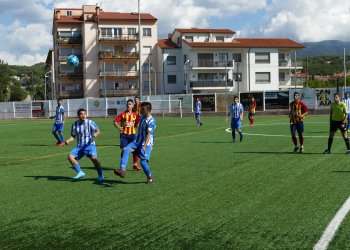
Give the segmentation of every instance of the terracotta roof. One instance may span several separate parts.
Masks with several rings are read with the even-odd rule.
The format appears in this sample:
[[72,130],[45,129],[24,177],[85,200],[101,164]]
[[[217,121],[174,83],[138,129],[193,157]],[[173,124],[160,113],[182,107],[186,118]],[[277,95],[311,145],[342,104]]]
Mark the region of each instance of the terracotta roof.
[[168,39],[159,39],[158,42],[158,46],[163,49],[171,49],[180,48],[177,45],[170,40]]
[[60,16],[60,19],[56,19],[54,20],[58,23],[78,23],[83,22],[83,18],[80,14],[80,16]]
[[181,33],[220,33],[231,34],[235,34],[235,32],[229,29],[211,29],[193,28],[178,28],[174,30],[177,31]]
[[189,42],[185,40],[182,41],[186,43],[191,47],[198,47],[219,48],[223,47],[228,48],[289,48],[300,49],[304,48],[304,46],[298,43],[286,38],[239,38],[235,39],[231,42]]
[[[99,20],[133,20],[137,21],[138,19],[138,13],[129,13],[111,12],[100,12],[100,15],[98,16]],[[141,20],[148,20],[157,21],[157,18],[153,17],[151,14],[147,13],[141,13],[140,16]]]

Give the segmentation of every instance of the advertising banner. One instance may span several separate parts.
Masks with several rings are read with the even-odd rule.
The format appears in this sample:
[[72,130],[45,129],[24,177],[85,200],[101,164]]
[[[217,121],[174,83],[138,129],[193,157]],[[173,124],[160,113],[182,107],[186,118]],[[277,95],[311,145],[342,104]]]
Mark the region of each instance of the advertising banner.
[[193,104],[195,105],[197,98],[199,97],[201,101],[202,105],[202,111],[211,111],[215,112],[215,95],[213,94],[202,94],[204,95],[198,94],[194,94],[193,97]]
[[265,92],[265,109],[289,109],[289,91],[284,91],[276,92],[278,91],[274,92]]

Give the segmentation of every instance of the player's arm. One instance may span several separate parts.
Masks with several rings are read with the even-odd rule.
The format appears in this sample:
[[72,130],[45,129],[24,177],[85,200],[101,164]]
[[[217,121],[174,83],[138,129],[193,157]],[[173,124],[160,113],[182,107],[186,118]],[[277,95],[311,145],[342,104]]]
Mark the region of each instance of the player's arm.
[[100,130],[97,128],[98,129],[94,130],[93,137],[96,138],[100,135]]
[[75,139],[75,135],[71,135],[68,139],[66,139],[64,143],[67,145]]
[[52,115],[54,116],[50,116],[50,119],[52,119],[56,117],[56,115]]
[[119,114],[115,119],[113,125],[114,123],[114,125],[119,131],[120,132],[124,131],[123,130],[123,129],[119,124],[119,123],[121,120],[121,114]]
[[242,111],[240,117],[241,122],[243,119],[244,112],[242,108]]
[[301,115],[299,115],[299,118],[302,119],[307,115],[308,115],[308,110],[307,106],[303,103],[302,102],[302,107],[303,111]]

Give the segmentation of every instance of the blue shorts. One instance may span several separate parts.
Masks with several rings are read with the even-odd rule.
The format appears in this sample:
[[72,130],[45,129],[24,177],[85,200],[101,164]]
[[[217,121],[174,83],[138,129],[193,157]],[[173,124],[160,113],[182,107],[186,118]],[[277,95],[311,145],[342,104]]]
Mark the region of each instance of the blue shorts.
[[241,122],[240,118],[232,118],[231,121],[231,129],[240,129],[241,127]]
[[124,148],[125,147],[130,143],[134,141],[136,137],[135,134],[128,135],[124,134],[120,134],[120,148]]
[[195,117],[196,119],[200,119],[200,113],[195,113]]
[[132,142],[128,144],[127,147],[129,147],[135,150],[136,155],[142,160],[149,160],[151,154],[152,148],[151,146],[147,146],[146,149],[146,153],[144,150],[142,145],[137,145],[136,142]]
[[299,133],[303,133],[304,131],[304,125],[303,121],[299,122],[294,123],[296,124],[291,124],[290,127],[291,133],[295,133],[297,131]]
[[350,113],[349,111],[347,118],[349,121],[350,119]]
[[80,160],[83,156],[87,156],[89,158],[93,157],[97,158],[97,154],[96,145],[92,144],[88,145],[87,145],[79,147],[75,147],[70,153],[70,155],[72,155],[77,159],[75,160]]
[[53,132],[57,132],[55,131],[62,132],[64,128],[64,124],[63,123],[61,124],[55,124],[57,123],[53,124],[52,131]]

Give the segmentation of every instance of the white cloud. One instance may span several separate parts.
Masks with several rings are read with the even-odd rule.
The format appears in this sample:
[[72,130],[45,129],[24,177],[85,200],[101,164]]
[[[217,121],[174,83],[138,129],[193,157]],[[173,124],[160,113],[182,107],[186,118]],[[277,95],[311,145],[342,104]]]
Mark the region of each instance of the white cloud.
[[267,21],[266,25],[260,28],[261,35],[268,37],[289,37],[304,42],[309,41],[332,40],[337,40],[350,41],[350,34],[347,32],[350,21],[350,2],[341,0],[312,0],[306,1],[302,0],[288,1],[282,1],[274,0],[269,7],[268,13],[271,19]]

